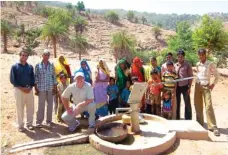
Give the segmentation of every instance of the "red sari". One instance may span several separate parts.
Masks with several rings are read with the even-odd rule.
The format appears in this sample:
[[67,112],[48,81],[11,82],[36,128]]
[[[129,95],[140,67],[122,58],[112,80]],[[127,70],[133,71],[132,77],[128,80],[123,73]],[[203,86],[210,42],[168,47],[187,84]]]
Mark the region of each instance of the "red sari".
[[[145,82],[144,70],[143,65],[143,64],[140,58],[136,57],[133,59],[132,69],[131,67],[131,72],[132,76],[134,76],[138,77],[138,81],[136,82]],[[140,106],[141,112],[144,112],[145,108],[145,94],[142,98]]]

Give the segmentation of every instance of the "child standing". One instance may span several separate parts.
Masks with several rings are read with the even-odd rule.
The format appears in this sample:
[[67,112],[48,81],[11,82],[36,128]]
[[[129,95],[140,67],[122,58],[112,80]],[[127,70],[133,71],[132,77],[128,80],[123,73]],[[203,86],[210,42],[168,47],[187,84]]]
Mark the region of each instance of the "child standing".
[[118,100],[117,95],[118,97],[118,91],[119,93],[117,85],[115,83],[115,78],[111,77],[110,76],[109,84],[107,88],[107,95],[109,96],[109,100],[108,109],[110,113],[111,114],[115,114],[116,109],[118,106]]
[[150,114],[154,114],[160,116],[161,114],[161,90],[163,87],[163,85],[158,83],[162,82],[161,81],[159,75],[159,73],[157,69],[153,69],[150,74],[151,75],[151,79],[148,82],[147,98],[149,101],[146,106],[146,112]]
[[130,107],[130,105],[128,103],[128,99],[131,92],[130,89],[131,85],[131,81],[129,80],[127,81],[126,82],[126,86],[123,90],[121,96],[121,100],[122,102],[121,107]]
[[67,75],[63,73],[60,73],[59,78],[60,78],[60,82],[57,86],[57,94],[59,99],[59,103],[61,104],[58,105],[57,114],[57,121],[59,122],[63,122],[63,120],[61,118],[62,115],[65,111],[65,109],[61,99],[61,96],[62,94],[69,84],[67,81]]
[[174,70],[174,66],[172,61],[168,61],[166,62],[167,68],[167,70],[163,73],[162,80],[164,82],[168,82],[164,84],[164,92],[168,90],[169,91],[171,92],[171,96],[172,108],[172,119],[176,119],[176,102],[175,98],[176,94],[175,96],[176,88],[176,83],[172,81],[178,79],[178,77]]
[[162,116],[167,119],[172,119],[172,103],[171,99],[172,101],[171,96],[172,95],[171,92],[172,91],[166,90],[163,95],[163,105],[162,112]]

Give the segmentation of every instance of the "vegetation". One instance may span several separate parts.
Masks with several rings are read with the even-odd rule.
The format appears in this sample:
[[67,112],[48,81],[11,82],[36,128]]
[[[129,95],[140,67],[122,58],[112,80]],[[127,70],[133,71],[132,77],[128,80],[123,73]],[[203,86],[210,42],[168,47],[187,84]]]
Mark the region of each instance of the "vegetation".
[[157,40],[160,35],[161,37],[161,28],[157,26],[156,26],[152,28],[152,31],[154,35],[156,40]]
[[81,13],[81,11],[85,11],[85,6],[83,2],[84,1],[78,1],[77,5],[75,6],[79,13]]
[[134,23],[139,23],[139,20],[137,16],[134,18]]
[[[118,59],[125,57],[129,60],[132,60],[131,59],[132,53],[134,50],[136,43],[135,37],[134,36],[130,36],[126,31],[121,31],[114,33],[112,36],[111,47],[113,48],[115,59],[116,57],[116,63]],[[132,61],[128,61],[130,62]]]
[[88,23],[83,17],[79,16],[78,16],[73,20],[73,24],[75,31],[76,34],[80,33],[81,34],[85,31],[86,27],[88,24]]
[[133,11],[128,11],[127,14],[127,19],[131,22],[133,22],[133,20],[135,17],[135,15]]
[[81,57],[82,51],[85,51],[87,44],[88,46],[87,40],[83,35],[79,34],[75,36],[72,40],[74,44],[75,45],[77,45],[75,46],[79,48],[79,60],[81,60]]
[[143,15],[141,18],[142,23],[144,24],[148,21],[147,20]]
[[4,47],[4,52],[7,52],[7,41],[11,31],[11,26],[9,22],[5,20],[1,19],[1,36],[3,37]]
[[194,43],[196,48],[206,48],[209,54],[210,53],[215,53],[218,51],[223,51],[225,50],[227,45],[228,45],[228,33],[224,30],[223,25],[221,21],[216,19],[215,20],[211,18],[207,15],[206,15],[202,17],[202,22],[200,26],[194,31],[193,36]]
[[60,22],[61,21],[50,20],[43,26],[42,33],[42,38],[45,39],[51,40],[53,45],[54,51],[54,55],[55,59],[57,57],[56,50],[56,46],[57,42],[60,37],[65,35],[67,31],[67,27]]
[[108,11],[105,15],[105,19],[112,23],[117,23],[119,21],[119,17],[117,13],[114,11]]
[[192,34],[192,30],[190,29],[190,25],[186,22],[179,22],[177,25],[176,32],[176,36],[171,36],[168,40],[168,48],[173,51],[177,51],[178,49],[182,49],[186,51],[190,51],[189,52],[193,51],[193,45]]

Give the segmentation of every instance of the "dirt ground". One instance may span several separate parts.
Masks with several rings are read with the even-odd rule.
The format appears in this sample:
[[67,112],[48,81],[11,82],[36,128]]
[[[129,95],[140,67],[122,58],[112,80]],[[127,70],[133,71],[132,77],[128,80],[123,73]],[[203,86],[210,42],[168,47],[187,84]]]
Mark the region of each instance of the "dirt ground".
[[[32,141],[54,137],[58,137],[69,134],[65,126],[65,125],[57,123],[55,118],[53,114],[54,123],[56,123],[53,129],[49,130],[47,128],[41,129],[36,129],[33,131],[27,131],[23,133],[18,132],[16,126],[16,112],[13,86],[9,83],[9,74],[11,66],[19,59],[18,55],[2,54],[0,55],[1,63],[1,129],[1,154],[8,154],[13,145],[22,143]],[[228,102],[227,90],[228,84],[228,78],[221,77],[221,79],[212,92],[213,104],[217,121],[217,124],[219,128],[221,133],[221,137],[214,137],[212,133],[209,133],[211,140],[209,141],[205,141],[201,140],[197,141],[189,140],[177,140],[174,146],[164,153],[162,154],[179,155],[188,155],[192,154],[197,155],[228,155],[228,114],[227,116]],[[73,154],[80,155],[98,155],[103,154],[92,147],[88,144],[81,144],[79,145],[65,146],[59,147],[43,148],[25,151],[17,153],[22,155],[26,154],[37,155],[47,154],[48,155],[68,154],[69,155]],[[39,56],[33,56],[29,58],[28,62],[34,65],[41,60]],[[74,70],[79,67],[79,61],[70,59],[71,69]],[[195,112],[194,108],[193,99],[194,85],[191,92],[192,105],[193,113],[193,119],[195,119]],[[37,110],[37,98],[35,95],[35,113]],[[90,62],[93,71],[96,66],[94,62]],[[110,62],[108,65],[110,68],[114,68],[115,64]],[[183,112],[183,101],[182,104],[182,119],[184,115]],[[34,115],[34,123],[35,121],[36,115]],[[84,131],[85,127],[80,130]]]

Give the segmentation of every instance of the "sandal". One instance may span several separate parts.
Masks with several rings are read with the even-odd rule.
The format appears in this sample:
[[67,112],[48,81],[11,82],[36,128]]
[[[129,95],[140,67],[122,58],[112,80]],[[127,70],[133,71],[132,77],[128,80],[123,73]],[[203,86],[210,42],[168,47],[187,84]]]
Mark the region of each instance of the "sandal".
[[220,131],[219,133],[218,129],[214,129],[213,132],[215,136],[220,136]]

